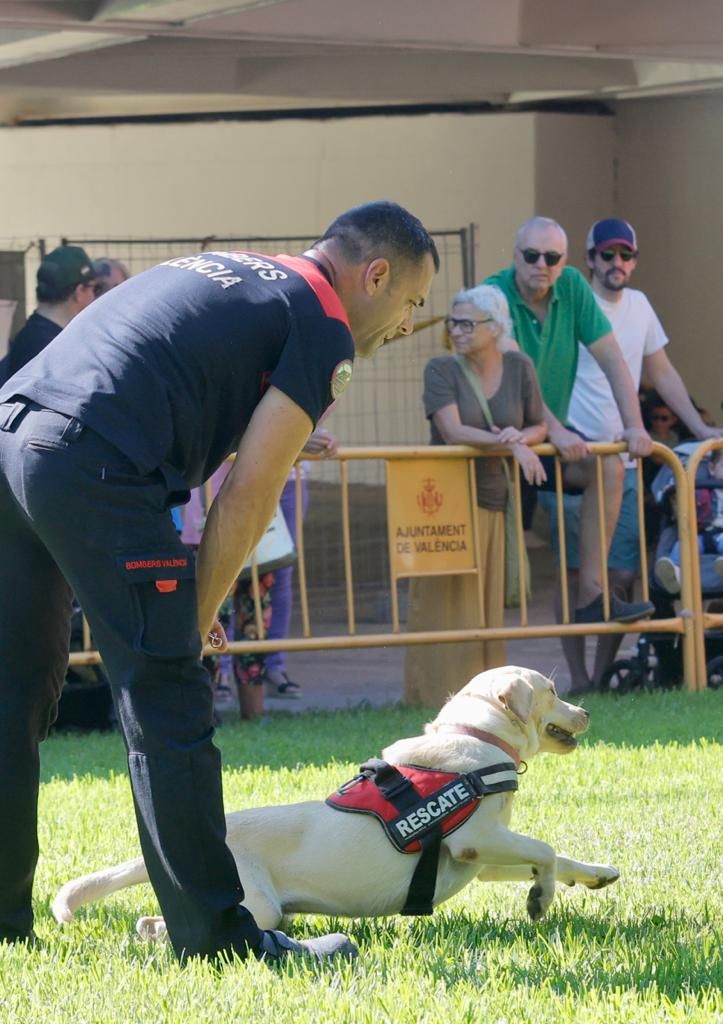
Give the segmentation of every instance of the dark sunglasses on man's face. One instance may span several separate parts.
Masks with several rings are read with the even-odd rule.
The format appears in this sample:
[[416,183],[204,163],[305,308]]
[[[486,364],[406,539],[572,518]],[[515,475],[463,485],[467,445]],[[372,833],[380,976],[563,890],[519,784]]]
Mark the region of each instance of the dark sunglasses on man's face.
[[603,250],[598,254],[603,261],[608,262],[612,262],[616,255],[619,255],[622,261],[626,263],[637,258],[638,253],[636,251],[628,250]]
[[541,256],[542,256],[547,267],[553,267],[559,264],[565,254],[552,251],[543,252],[530,248],[520,249],[520,251],[525,262],[530,265],[537,264]]

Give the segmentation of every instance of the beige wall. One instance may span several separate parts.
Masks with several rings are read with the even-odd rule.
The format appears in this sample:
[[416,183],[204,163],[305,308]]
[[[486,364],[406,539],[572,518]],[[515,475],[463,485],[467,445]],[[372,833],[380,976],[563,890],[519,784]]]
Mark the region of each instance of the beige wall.
[[[462,115],[261,123],[0,129],[0,194],[4,198],[0,239],[46,237],[54,245],[61,235],[107,237],[314,234],[344,207],[387,195],[407,205],[435,230],[479,223],[478,274],[480,278],[509,262],[515,228],[535,212],[557,217],[569,231],[571,262],[583,266],[583,238],[591,220],[614,212],[630,218],[638,226],[643,254],[636,282],[648,292],[672,338],[671,353],[695,396],[720,417],[719,288],[715,279],[723,222],[723,98],[655,99],[620,105],[614,117],[560,114]],[[357,367],[355,383],[332,420],[343,441],[359,443],[424,441],[427,433],[419,402],[423,365],[439,348],[439,330],[429,329]],[[462,280],[458,257],[450,254],[433,291],[431,313],[441,313]]]
[[584,241],[590,225],[594,220],[610,215],[614,204],[614,164],[615,122],[612,116],[577,116],[558,114],[537,115],[535,122],[535,199],[536,213],[554,218],[563,225],[568,235],[569,262],[584,270]]
[[[481,252],[485,269],[492,270],[509,259],[512,233],[518,220],[534,212],[534,116],[451,116],[305,122],[284,121],[268,124],[222,123],[194,125],[0,129],[0,192],[5,198],[0,236],[46,237],[52,245],[61,237],[186,237],[315,234],[346,207],[371,199],[390,197],[410,207],[431,229],[455,229],[474,221],[481,223]],[[427,430],[420,404],[422,373],[427,359],[439,350],[439,332],[430,329],[365,363],[358,361],[354,384],[330,422],[342,441],[355,443],[426,442]],[[437,279],[428,311],[432,315],[446,312],[449,298],[463,284],[460,258],[451,253]],[[151,256],[151,263],[167,257],[165,253]]]
[[533,202],[533,116],[433,116],[413,118],[374,118],[322,122],[283,121],[262,124],[226,123],[191,125],[0,129],[0,188],[5,199],[0,235],[62,235],[167,236],[219,234],[302,234],[315,232],[346,206],[387,195],[409,206],[433,228],[453,227],[488,216],[488,232],[504,236],[521,203],[528,210]]
[[723,340],[721,333],[723,302],[721,247],[723,240],[723,96],[712,94],[708,96],[672,98],[619,104],[616,119],[617,189],[616,210],[636,225],[641,253],[635,282],[648,294],[670,338],[669,353],[696,401],[711,412],[719,424],[723,424],[721,401],[723,397]]

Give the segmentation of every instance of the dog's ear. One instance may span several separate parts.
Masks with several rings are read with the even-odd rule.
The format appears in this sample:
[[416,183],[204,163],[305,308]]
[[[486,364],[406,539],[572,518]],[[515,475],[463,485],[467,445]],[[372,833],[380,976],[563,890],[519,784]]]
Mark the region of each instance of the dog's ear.
[[505,680],[497,693],[497,698],[504,707],[518,718],[523,724],[527,724],[532,708],[534,690],[531,684],[519,676]]

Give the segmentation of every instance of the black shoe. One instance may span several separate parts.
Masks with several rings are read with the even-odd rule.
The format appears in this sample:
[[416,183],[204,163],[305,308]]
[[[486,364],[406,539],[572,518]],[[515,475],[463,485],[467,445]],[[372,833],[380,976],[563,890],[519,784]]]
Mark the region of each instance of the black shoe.
[[256,954],[259,959],[267,960],[272,963],[278,962],[290,955],[308,957],[321,961],[337,957],[350,960],[358,957],[358,949],[345,934],[338,933],[328,934],[312,939],[296,941],[283,932],[276,930],[264,930],[261,950]]
[[267,686],[267,695],[270,697],[275,697],[283,699],[300,699],[302,695],[302,690],[300,685],[290,679],[285,671],[275,670],[265,670],[264,677],[264,681]]
[[[610,600],[610,613],[609,620],[624,623],[636,621],[648,618],[653,615],[655,608],[651,601],[625,602],[611,595]],[[590,604],[581,608],[577,608],[575,614],[575,623],[596,623],[605,621],[603,595],[599,594]]]

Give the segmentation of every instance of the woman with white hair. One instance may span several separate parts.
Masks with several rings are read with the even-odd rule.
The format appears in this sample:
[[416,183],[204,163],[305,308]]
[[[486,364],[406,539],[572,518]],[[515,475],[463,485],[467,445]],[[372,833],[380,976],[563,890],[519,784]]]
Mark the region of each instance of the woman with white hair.
[[[518,462],[525,479],[533,485],[545,481],[543,465],[530,447],[546,440],[542,398],[531,359],[520,352],[511,336],[511,320],[505,295],[495,286],[483,285],[457,293],[445,323],[448,346],[453,354],[435,357],[425,366],[423,405],[431,427],[431,444],[467,444],[491,453],[506,451]],[[501,640],[455,644],[415,645],[406,648],[405,701],[409,703],[439,706],[449,694],[465,685],[476,673],[505,663],[504,644]],[[480,571],[484,582],[484,621],[487,628],[504,624],[505,589],[505,517],[510,491],[504,458],[487,456],[476,460],[477,512],[481,553]],[[475,628],[480,625],[476,578],[473,574],[414,578],[410,587],[408,627],[410,631]]]

